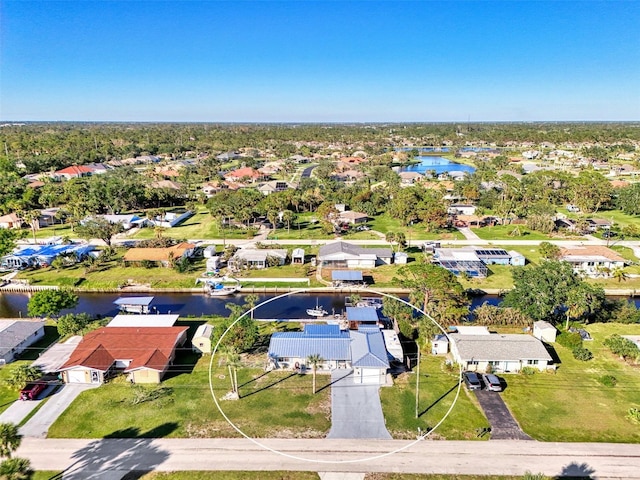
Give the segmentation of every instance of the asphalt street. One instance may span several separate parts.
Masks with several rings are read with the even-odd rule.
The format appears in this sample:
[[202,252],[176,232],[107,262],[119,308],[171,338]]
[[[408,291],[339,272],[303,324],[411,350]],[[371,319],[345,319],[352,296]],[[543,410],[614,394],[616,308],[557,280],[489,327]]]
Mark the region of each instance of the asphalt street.
[[637,444],[577,443],[553,443],[531,441],[497,440],[488,442],[423,440],[415,443],[397,440],[283,439],[261,439],[263,445],[282,453],[275,453],[246,439],[104,439],[98,440],[25,438],[15,456],[30,458],[35,469],[75,472],[74,478],[108,478],[118,472],[157,470],[161,471],[270,470],[331,472],[383,472],[449,474],[522,475],[527,471],[553,476],[559,475],[590,476],[600,479],[640,479],[640,450]]

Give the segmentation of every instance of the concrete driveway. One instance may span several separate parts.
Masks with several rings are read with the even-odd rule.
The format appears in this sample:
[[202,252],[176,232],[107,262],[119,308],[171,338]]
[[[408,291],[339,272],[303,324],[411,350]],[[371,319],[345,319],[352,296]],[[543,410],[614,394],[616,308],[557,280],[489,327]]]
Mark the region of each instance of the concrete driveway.
[[0,423],[8,423],[19,424],[46,398],[58,387],[58,383],[49,385],[43,392],[42,391],[36,400],[25,400],[27,401],[17,400],[10,405],[0,416]]
[[49,428],[55,421],[69,406],[77,397],[81,392],[100,386],[91,384],[87,385],[83,384],[65,384],[58,391],[54,393],[36,414],[25,423],[20,429],[20,433],[25,437],[45,438]]
[[491,426],[491,440],[532,440],[532,438],[522,431],[519,425],[511,414],[499,393],[485,390],[475,390],[476,396]]
[[332,375],[331,393],[332,405],[332,425],[327,438],[360,439],[392,439],[386,428],[380,401],[378,385],[369,385],[355,384],[353,379],[352,370],[333,370]]

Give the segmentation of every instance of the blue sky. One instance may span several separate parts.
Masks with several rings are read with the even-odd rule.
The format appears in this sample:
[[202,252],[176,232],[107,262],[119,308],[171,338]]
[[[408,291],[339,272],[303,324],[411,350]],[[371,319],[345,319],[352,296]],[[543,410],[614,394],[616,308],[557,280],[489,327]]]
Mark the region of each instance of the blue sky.
[[52,1],[3,0],[0,4],[0,120],[312,122],[603,120],[640,120],[640,2],[636,1],[391,1],[257,1]]

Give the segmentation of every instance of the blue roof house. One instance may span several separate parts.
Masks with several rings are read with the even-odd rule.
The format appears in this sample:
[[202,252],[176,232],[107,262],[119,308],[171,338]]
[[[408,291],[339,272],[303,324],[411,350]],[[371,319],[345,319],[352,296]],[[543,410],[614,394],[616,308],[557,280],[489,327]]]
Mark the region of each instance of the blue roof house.
[[324,325],[310,324],[305,326],[304,331],[300,332],[277,332],[272,335],[268,351],[269,365],[271,369],[288,369],[304,371],[312,371],[307,359],[310,355],[318,354],[324,361],[317,367],[319,372],[328,372],[335,369],[354,369],[354,383],[384,384],[386,380],[386,372],[389,367],[387,352],[381,332],[377,326],[371,327],[362,326],[356,331],[341,331],[338,325]]

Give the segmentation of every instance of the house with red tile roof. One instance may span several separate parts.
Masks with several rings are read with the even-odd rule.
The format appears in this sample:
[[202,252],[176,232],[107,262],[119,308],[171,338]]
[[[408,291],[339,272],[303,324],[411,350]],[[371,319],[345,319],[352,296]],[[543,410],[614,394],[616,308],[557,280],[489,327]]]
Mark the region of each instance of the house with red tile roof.
[[54,172],[53,176],[59,180],[69,180],[73,178],[77,178],[84,177],[92,175],[94,170],[90,167],[81,165],[79,166],[74,165],[65,168]]
[[15,213],[10,213],[6,215],[0,216],[0,228],[11,229],[15,229],[20,228],[24,221]]
[[175,358],[177,348],[185,343],[188,327],[103,327],[86,334],[58,371],[66,383],[101,384],[112,375],[124,373],[132,383],[159,383]]
[[624,268],[626,260],[613,250],[605,246],[598,245],[566,247],[562,248],[560,254],[560,260],[570,263],[575,272],[587,275],[593,277],[602,276],[610,276],[612,270],[619,268]]
[[262,174],[256,170],[250,167],[244,167],[231,171],[224,175],[224,179],[228,181],[235,182],[245,182],[248,180],[252,183],[264,177]]

